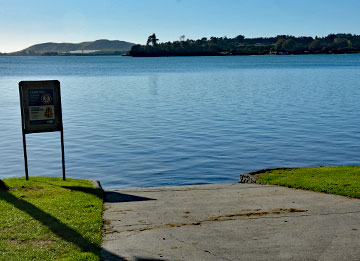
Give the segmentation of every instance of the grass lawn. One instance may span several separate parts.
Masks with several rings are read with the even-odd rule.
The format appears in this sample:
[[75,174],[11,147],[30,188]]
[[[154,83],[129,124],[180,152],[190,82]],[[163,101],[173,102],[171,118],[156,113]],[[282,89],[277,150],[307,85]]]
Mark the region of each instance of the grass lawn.
[[90,181],[70,179],[64,181],[60,178],[31,177],[28,182],[24,178],[4,179],[3,181],[9,189],[0,189],[0,260],[52,260],[56,259],[75,260],[100,260],[103,193],[102,189],[94,189]]
[[360,166],[344,166],[342,167],[319,167],[311,168],[289,169],[274,170],[265,172],[259,175],[257,182],[259,184],[271,184],[303,189],[340,195],[351,197],[360,198]]

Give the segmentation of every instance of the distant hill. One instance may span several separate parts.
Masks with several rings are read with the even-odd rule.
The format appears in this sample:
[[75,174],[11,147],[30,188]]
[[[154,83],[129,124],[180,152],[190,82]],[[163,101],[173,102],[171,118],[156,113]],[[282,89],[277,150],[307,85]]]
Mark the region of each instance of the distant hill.
[[118,55],[126,53],[131,49],[134,43],[116,40],[110,40],[102,39],[96,41],[77,43],[52,43],[52,42],[33,45],[23,50],[16,52],[10,53],[7,55],[19,56],[23,55],[28,56],[54,55]]

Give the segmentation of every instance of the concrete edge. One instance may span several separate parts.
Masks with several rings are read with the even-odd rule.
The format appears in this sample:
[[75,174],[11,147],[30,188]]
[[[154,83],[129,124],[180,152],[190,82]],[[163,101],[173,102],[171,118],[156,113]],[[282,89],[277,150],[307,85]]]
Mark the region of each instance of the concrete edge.
[[238,183],[256,183],[257,180],[259,175],[265,172],[274,170],[278,170],[295,169],[300,169],[297,167],[280,167],[278,168],[267,168],[245,173],[240,174],[240,177]]
[[103,191],[103,189],[101,185],[100,181],[96,180],[91,180],[92,183],[94,188],[97,189],[102,189]]

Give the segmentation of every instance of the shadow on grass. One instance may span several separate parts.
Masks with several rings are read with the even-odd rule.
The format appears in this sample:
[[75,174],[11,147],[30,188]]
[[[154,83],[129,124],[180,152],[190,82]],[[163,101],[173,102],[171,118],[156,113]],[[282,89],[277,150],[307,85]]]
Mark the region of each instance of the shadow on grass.
[[80,187],[82,186],[61,186],[62,188],[69,189],[74,191],[78,191],[94,195],[98,197],[98,198],[102,200],[103,198],[103,190],[100,188]]
[[8,188],[6,184],[0,179],[0,191],[3,190],[4,191],[8,191]]
[[98,188],[92,188],[77,186],[62,186],[62,188],[69,189],[73,191],[78,191],[95,195],[96,196],[101,199],[104,199],[104,202],[112,203],[123,202],[147,201],[156,200],[156,199],[132,195],[111,191],[104,192],[102,189]]
[[34,205],[22,199],[17,197],[5,190],[0,190],[0,199],[5,201],[12,205],[18,209],[26,213],[36,220],[40,222],[44,225],[48,227],[52,232],[64,240],[77,246],[81,249],[82,252],[90,252],[98,256],[100,255],[100,247],[85,238],[79,233],[56,218],[40,209]]
[[121,193],[112,191],[106,191],[105,194],[104,201],[110,203],[130,202],[143,201],[148,201],[157,200],[155,199],[144,197],[126,194]]

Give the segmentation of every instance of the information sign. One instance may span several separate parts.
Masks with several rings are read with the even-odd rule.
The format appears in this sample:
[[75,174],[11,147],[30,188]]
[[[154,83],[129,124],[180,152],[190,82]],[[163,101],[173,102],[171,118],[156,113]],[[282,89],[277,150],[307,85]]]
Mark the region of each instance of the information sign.
[[62,131],[61,99],[60,92],[60,85],[59,81],[23,81],[19,83],[20,97],[23,116],[23,126],[25,133],[31,133],[55,131]]
[[27,151],[26,153],[26,139],[25,134],[45,132],[61,131],[61,137],[62,160],[63,168],[63,180],[65,180],[65,172],[64,149],[62,117],[61,105],[60,82],[56,80],[49,81],[23,81],[19,82],[20,103],[21,107],[22,126],[25,168],[26,178],[28,181]]

